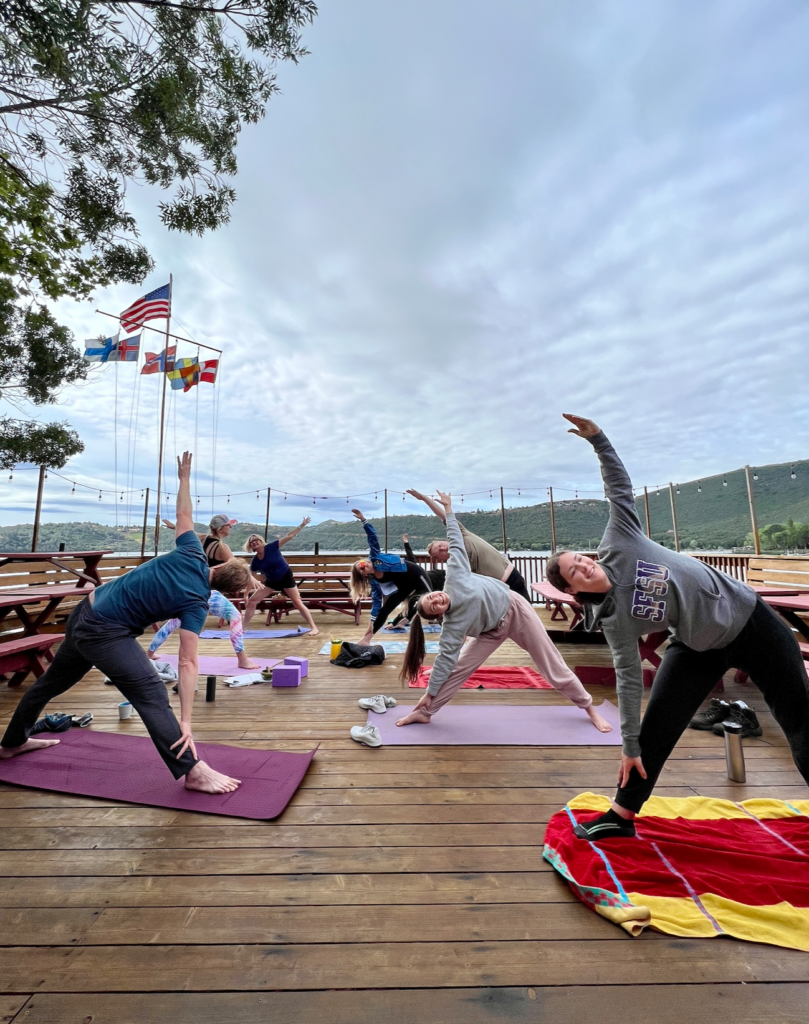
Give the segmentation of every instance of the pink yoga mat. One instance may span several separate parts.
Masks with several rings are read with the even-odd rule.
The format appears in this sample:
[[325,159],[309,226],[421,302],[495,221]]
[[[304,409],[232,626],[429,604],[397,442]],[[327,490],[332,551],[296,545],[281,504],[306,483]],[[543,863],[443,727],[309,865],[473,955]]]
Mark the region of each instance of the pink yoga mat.
[[198,756],[215,769],[242,781],[242,785],[232,794],[210,795],[186,791],[182,782],[174,780],[150,739],[113,733],[97,732],[86,729],[69,731],[59,735],[59,745],[0,761],[0,781],[28,787],[161,807],[262,820],[274,818],[282,812],[300,784],[315,753],[292,753],[200,743],[196,744]]
[[383,743],[389,745],[512,745],[541,746],[586,745],[617,746],[621,744],[619,710],[607,700],[598,707],[599,713],[613,725],[613,732],[601,733],[592,725],[584,712],[574,706],[510,705],[446,705],[434,717],[431,723],[396,727],[396,721],[411,711],[413,706],[400,705],[384,714],[368,713],[368,722],[379,729]]
[[[200,676],[209,675],[230,676],[243,674],[258,670],[252,669],[240,668],[237,663],[235,655],[227,657],[219,656],[207,656],[199,655],[198,660],[198,671]],[[272,668],[281,663],[284,659],[255,657],[251,656],[251,660],[262,668]],[[178,666],[178,655],[161,655],[159,660],[169,662],[176,670]]]

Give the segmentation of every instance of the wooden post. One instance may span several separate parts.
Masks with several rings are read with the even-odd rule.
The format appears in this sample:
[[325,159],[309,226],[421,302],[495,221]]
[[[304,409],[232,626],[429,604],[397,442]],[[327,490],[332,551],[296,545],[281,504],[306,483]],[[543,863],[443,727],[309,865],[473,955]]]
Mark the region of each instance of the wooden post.
[[267,487],[267,498],[266,511],[265,524],[264,537],[265,543],[268,539],[268,533],[270,517],[271,493],[271,488]]
[[384,505],[385,527],[385,551],[388,552],[388,495],[387,488],[385,488],[384,493]]
[[145,551],[147,531],[148,521],[148,512],[150,500],[150,489],[148,486],[145,491],[145,501],[142,533],[141,554],[141,558],[145,557]]
[[551,550],[552,554],[556,552],[557,547],[555,521],[553,491],[552,487],[547,488],[549,492],[550,512],[551,534]]
[[39,475],[36,502],[31,551],[35,552],[37,549],[39,535],[42,503],[46,467],[42,464],[39,468]]
[[647,487],[644,485],[645,521],[646,519],[646,530],[647,536],[651,539],[652,534],[651,529],[650,512],[648,500],[648,494]]
[[745,472],[750,516],[754,541],[755,554],[760,556],[761,552],[760,540],[755,509],[753,487],[750,469],[749,465],[745,465]]
[[678,533],[678,527],[676,515],[675,496],[674,487],[670,481],[669,487],[671,507],[675,549],[678,553],[680,551],[680,547]]
[[504,490],[501,485],[500,490],[501,518],[502,539],[503,545],[503,554],[506,555],[507,547],[507,540],[505,516],[504,503]]
[[[162,390],[161,413],[159,433],[159,455],[156,510],[154,535],[155,557],[158,553],[160,522],[160,513],[165,429],[166,379],[167,381],[169,336],[173,282],[173,275],[170,275],[169,288],[169,311],[166,321],[164,356],[164,371],[162,377]],[[195,457],[199,454],[193,453]]]

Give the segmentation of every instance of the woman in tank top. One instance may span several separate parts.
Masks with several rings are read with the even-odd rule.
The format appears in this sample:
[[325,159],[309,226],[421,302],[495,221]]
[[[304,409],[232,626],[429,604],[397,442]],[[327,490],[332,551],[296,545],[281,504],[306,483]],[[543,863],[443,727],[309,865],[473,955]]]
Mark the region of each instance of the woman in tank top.
[[[225,541],[232,528],[238,521],[223,514],[214,515],[209,524],[209,530],[207,534],[197,534],[202,544],[209,566],[212,567],[223,564],[233,558],[233,552]],[[174,523],[164,518],[162,523],[168,528],[174,531]]]

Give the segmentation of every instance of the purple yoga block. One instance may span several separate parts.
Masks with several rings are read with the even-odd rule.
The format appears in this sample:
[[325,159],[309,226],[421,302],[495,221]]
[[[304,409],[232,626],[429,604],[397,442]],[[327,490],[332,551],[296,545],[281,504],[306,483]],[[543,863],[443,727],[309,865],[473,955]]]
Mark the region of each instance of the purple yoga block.
[[280,665],[273,668],[272,681],[272,687],[296,687],[300,685],[301,679],[301,668],[297,665]]
[[308,659],[300,656],[290,656],[285,658],[283,664],[289,666],[299,666],[301,679],[308,677]]

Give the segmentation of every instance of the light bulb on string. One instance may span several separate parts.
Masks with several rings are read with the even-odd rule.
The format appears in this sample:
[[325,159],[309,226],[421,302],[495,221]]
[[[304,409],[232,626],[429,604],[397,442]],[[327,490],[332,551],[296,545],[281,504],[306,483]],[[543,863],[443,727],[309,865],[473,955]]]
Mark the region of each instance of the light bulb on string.
[[102,499],[102,493],[100,490],[99,493],[98,500],[101,501]]
[[792,480],[796,480],[796,473],[794,465],[791,465],[791,471],[790,476]]
[[73,482],[72,491],[71,489],[71,494],[75,494],[76,488],[75,482]]
[[313,506],[316,506],[316,500],[313,496]]
[[257,489],[256,499],[259,500],[259,492]]
[[465,496],[461,495],[461,503],[465,502],[464,501],[464,497]]
[[[13,479],[13,470],[9,475],[9,481],[12,481]],[[74,488],[75,490],[75,487]]]
[[701,481],[698,481],[698,484],[697,491],[701,493],[702,490],[701,485]]
[[728,485],[726,477],[723,477],[723,486],[725,487],[729,486]]
[[230,495],[227,495],[227,504],[230,504]]
[[124,495],[122,491],[119,499],[122,503],[124,499]]
[[376,501],[378,500],[377,496],[377,492],[375,492],[374,496],[374,500]]
[[679,495],[680,493],[679,483],[678,485],[675,485],[676,494]]
[[756,470],[754,470],[752,477],[753,481],[758,481],[758,475]]
[[284,493],[284,501],[288,500],[287,499],[287,495],[288,494]]

